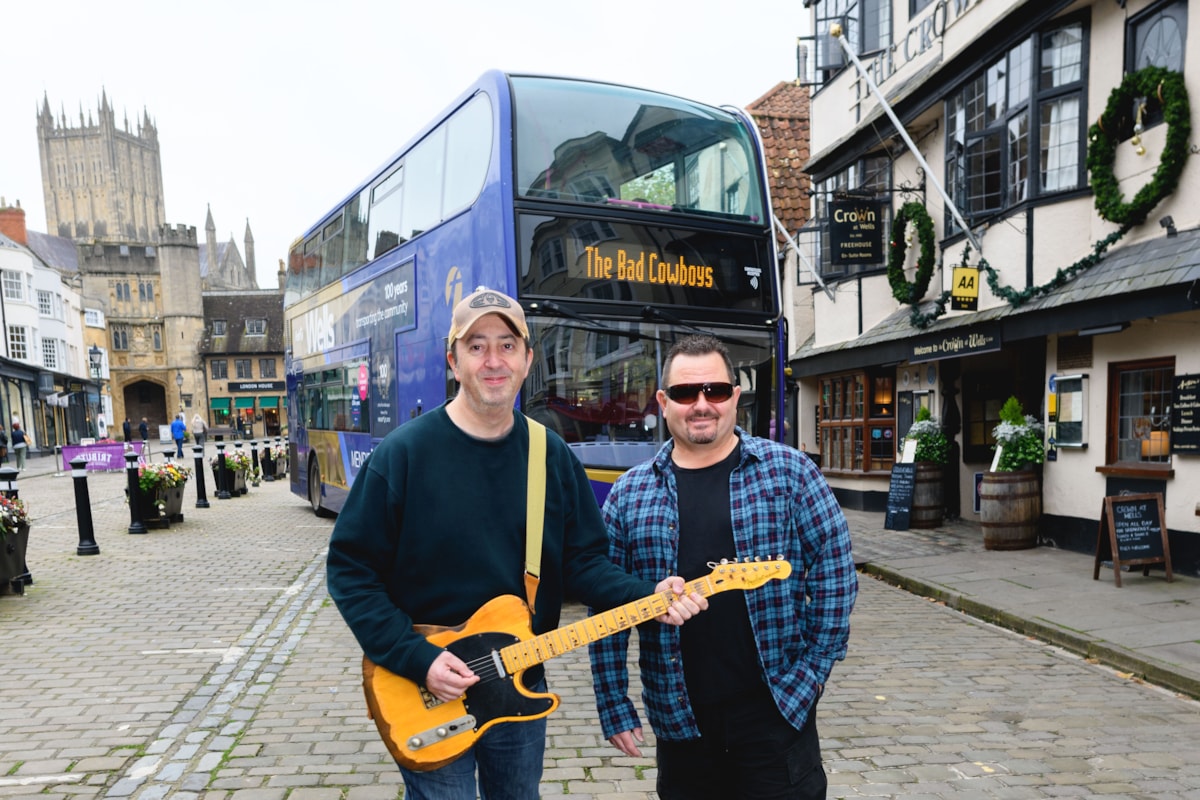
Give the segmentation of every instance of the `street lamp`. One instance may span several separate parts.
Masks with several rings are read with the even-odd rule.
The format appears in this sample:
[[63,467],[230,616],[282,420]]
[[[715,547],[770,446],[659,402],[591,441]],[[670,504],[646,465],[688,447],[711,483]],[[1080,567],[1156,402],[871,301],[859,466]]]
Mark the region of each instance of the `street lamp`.
[[182,414],[183,411],[183,405],[182,388],[184,381],[181,371],[177,369],[177,373],[175,377],[175,381],[179,394],[179,409]]
[[93,344],[88,351],[88,356],[93,378],[98,380],[100,376],[100,372],[102,361],[102,352],[97,346]]

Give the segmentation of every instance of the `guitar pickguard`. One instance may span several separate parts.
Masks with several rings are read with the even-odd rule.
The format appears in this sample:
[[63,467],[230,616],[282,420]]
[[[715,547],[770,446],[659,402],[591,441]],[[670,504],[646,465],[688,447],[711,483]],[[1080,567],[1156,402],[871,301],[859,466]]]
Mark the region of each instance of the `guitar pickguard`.
[[529,691],[522,685],[518,689],[519,675],[510,675],[503,671],[503,666],[496,654],[499,649],[521,640],[516,636],[500,632],[487,632],[461,638],[445,647],[473,668],[482,679],[467,690],[464,701],[465,709],[475,718],[477,731],[494,719],[543,716],[553,709],[556,700],[552,694],[525,694]]

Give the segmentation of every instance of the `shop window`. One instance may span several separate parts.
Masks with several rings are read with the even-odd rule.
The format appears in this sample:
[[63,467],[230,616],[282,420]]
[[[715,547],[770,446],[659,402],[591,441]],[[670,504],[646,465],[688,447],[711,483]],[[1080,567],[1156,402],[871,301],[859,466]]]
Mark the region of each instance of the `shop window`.
[[821,390],[819,431],[822,468],[827,471],[852,471],[856,472],[889,470],[894,462],[895,445],[894,404],[894,386],[892,377],[873,377],[861,372],[825,378],[821,382]]
[[1112,363],[1109,368],[1108,425],[1106,464],[1141,465],[1165,464],[1170,461],[1170,412],[1174,375],[1174,357],[1133,362]]

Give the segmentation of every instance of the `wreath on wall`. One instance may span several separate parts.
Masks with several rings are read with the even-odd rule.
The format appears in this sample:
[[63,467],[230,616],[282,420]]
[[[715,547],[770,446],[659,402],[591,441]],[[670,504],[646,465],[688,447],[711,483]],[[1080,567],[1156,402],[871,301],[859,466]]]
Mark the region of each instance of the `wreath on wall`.
[[[894,217],[889,245],[887,275],[893,296],[898,302],[916,305],[927,292],[932,275],[935,258],[935,237],[933,221],[924,206],[917,202],[911,201],[902,205]],[[907,248],[906,229],[910,220],[915,225],[920,248],[915,279],[911,284],[906,279],[904,267]]]
[[[1157,204],[1176,189],[1189,153],[1188,142],[1191,128],[1189,99],[1183,76],[1176,72],[1153,66],[1126,75],[1121,84],[1110,93],[1107,106],[1100,118],[1089,129],[1089,145],[1087,161],[1098,214],[1104,219],[1123,226],[1139,226]],[[1159,105],[1168,128],[1165,144],[1158,168],[1149,182],[1139,190],[1130,202],[1125,202],[1113,170],[1122,114],[1133,110],[1135,119],[1133,145],[1140,147],[1141,117],[1151,104]]]
[[[1191,132],[1190,103],[1184,79],[1180,73],[1153,66],[1126,75],[1121,84],[1111,92],[1104,113],[1089,129],[1087,164],[1097,212],[1101,218],[1119,225],[1119,229],[1094,244],[1091,252],[1071,265],[1059,269],[1049,282],[1019,291],[999,284],[999,275],[984,258],[978,265],[986,274],[990,290],[1015,308],[1034,298],[1047,294],[1099,262],[1109,248],[1135,227],[1143,223],[1156,205],[1175,191],[1190,152],[1188,141]],[[1152,178],[1128,203],[1124,202],[1113,168],[1122,114],[1132,111],[1134,116],[1134,146],[1140,147],[1141,119],[1153,104],[1160,108],[1168,128],[1160,163]],[[914,298],[911,323],[915,327],[926,328],[944,313],[950,293],[944,292],[930,312],[920,313]],[[906,303],[893,279],[892,261],[889,257],[888,274],[896,299]],[[969,245],[962,256],[965,265],[969,254]],[[903,265],[903,251],[901,247],[898,264]],[[903,287],[902,265],[898,270]]]

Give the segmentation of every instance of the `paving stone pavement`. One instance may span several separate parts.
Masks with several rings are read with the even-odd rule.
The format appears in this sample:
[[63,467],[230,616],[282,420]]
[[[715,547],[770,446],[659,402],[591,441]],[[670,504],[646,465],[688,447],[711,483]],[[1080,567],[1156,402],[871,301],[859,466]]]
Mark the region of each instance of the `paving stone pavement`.
[[[90,475],[88,482],[99,556],[78,556],[72,480],[36,464],[21,477],[21,497],[30,503],[33,522],[28,562],[35,581],[22,596],[0,596],[0,798],[200,798],[216,800],[370,800],[403,797],[399,775],[366,716],[361,693],[360,653],[324,589],[322,560],[332,521],[316,518],[284,482],[264,483],[242,498],[216,501],[209,486],[210,509],[195,509],[192,482],[185,496],[185,522],[141,535],[129,535],[123,473]],[[864,573],[848,658],[838,665],[819,712],[831,797],[1026,798],[1054,797],[1179,798],[1200,796],[1200,705],[1185,697],[1144,684],[1137,677],[964,615],[942,597],[933,601],[889,585],[900,569],[877,580]],[[654,797],[653,737],[640,760],[625,758],[603,741],[593,707],[586,651],[579,650],[548,662],[549,680],[564,702],[551,717],[542,795],[605,800]],[[974,551],[970,531],[879,532],[874,517],[849,514],[863,565],[899,565],[949,598],[967,586],[947,573],[934,582],[931,571],[941,558],[945,574],[958,558],[980,571],[997,569]],[[1120,590],[1104,585],[1106,601],[1180,586],[1138,575]],[[1041,547],[1014,562],[1054,562]],[[563,623],[583,613],[572,605]],[[1076,573],[1078,555],[1063,568]]]

